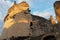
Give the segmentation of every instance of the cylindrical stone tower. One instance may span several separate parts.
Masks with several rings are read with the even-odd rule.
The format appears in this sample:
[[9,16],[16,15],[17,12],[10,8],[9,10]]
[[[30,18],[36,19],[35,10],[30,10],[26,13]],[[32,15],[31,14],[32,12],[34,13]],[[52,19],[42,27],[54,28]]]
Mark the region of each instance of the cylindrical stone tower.
[[2,39],[6,39],[12,37],[12,36],[16,37],[20,37],[18,36],[23,37],[30,36],[31,32],[30,27],[30,23],[32,19],[31,15],[29,11],[29,5],[25,2],[24,1],[22,2],[18,4],[17,5],[15,1],[14,4],[10,9],[9,7],[8,14],[6,16],[4,20],[4,28],[2,34]]
[[60,1],[58,0],[54,3],[54,8],[56,16],[57,21],[60,25]]

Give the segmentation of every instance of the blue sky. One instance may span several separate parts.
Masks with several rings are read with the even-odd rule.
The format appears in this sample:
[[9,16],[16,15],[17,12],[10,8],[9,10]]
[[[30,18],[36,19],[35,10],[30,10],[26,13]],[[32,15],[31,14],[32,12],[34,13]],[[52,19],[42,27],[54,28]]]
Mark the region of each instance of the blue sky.
[[[53,3],[57,0],[15,0],[18,4],[19,3],[23,1],[25,1],[31,6],[29,7],[31,11],[31,14],[44,17],[44,18],[49,19],[50,15],[52,15],[55,20],[55,14],[53,6]],[[0,28],[0,34],[2,31],[3,26],[2,28],[3,20],[4,18],[7,13],[7,11],[13,4],[14,0],[4,0],[0,0],[0,22],[1,20],[0,25],[1,25]]]
[[[53,4],[55,2],[55,0],[16,0],[17,3],[23,2],[22,1],[26,1],[30,5],[31,14],[38,15],[39,14],[39,16],[41,16],[47,18],[48,19],[48,17],[47,16],[49,16],[49,15],[54,15],[54,8],[53,8]],[[10,8],[11,5],[13,5],[14,0],[0,0],[1,3],[0,3],[0,14],[1,16],[0,19],[4,18],[7,13],[8,8]],[[46,14],[49,14],[49,15],[43,16],[46,13]],[[44,12],[45,12],[45,13]],[[46,13],[47,12],[47,13]]]

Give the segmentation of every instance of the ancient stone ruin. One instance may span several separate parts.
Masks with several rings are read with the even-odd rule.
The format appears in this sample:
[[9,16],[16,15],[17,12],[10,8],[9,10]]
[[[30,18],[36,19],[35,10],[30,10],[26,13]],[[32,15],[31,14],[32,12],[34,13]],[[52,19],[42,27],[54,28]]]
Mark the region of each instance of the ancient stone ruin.
[[30,14],[29,5],[24,1],[18,4],[16,4],[16,0],[13,5],[11,5],[13,6],[8,9],[8,12],[5,18],[4,19],[4,26],[1,38],[0,39],[3,40],[59,40],[60,38],[59,34],[60,36],[60,30],[59,32],[60,28],[59,30],[60,26],[60,15],[59,17],[60,13],[60,1],[56,1],[54,4],[54,8],[56,13],[56,18],[58,22],[57,24],[55,21],[54,21],[52,16],[51,15],[49,20],[48,20],[42,17],[37,16]]

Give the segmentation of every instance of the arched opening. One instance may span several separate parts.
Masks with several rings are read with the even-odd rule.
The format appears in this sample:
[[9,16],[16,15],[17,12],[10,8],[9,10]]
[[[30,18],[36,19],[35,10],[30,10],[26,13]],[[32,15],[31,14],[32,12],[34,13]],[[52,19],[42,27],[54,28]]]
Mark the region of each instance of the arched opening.
[[44,37],[43,40],[56,40],[56,37],[54,35],[51,35]]
[[8,39],[4,39],[2,40],[6,40]]

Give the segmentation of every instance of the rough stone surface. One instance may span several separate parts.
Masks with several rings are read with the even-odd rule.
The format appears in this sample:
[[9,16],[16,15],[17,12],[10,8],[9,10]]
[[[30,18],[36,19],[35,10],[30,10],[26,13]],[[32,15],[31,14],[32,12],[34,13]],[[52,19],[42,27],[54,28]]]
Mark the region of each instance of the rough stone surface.
[[[52,25],[51,21],[46,19],[42,17],[37,16],[30,14],[29,5],[25,2],[23,2],[18,4],[14,3],[14,4],[8,11],[8,13],[5,18],[4,21],[4,28],[2,33],[2,37],[0,39],[3,40],[41,40],[44,39],[45,35],[46,36],[50,37],[51,35],[51,33],[54,37],[58,38],[56,39],[59,40],[60,36],[59,37],[60,33],[60,30],[59,32],[60,28],[60,25],[58,24],[56,24]],[[55,38],[52,39],[53,40]],[[23,6],[23,4],[24,4],[24,5]],[[18,7],[19,7],[19,8],[18,9]],[[13,10],[14,9],[16,10]],[[41,38],[42,38],[43,39],[41,39]],[[48,39],[48,38],[47,37],[47,39]]]

